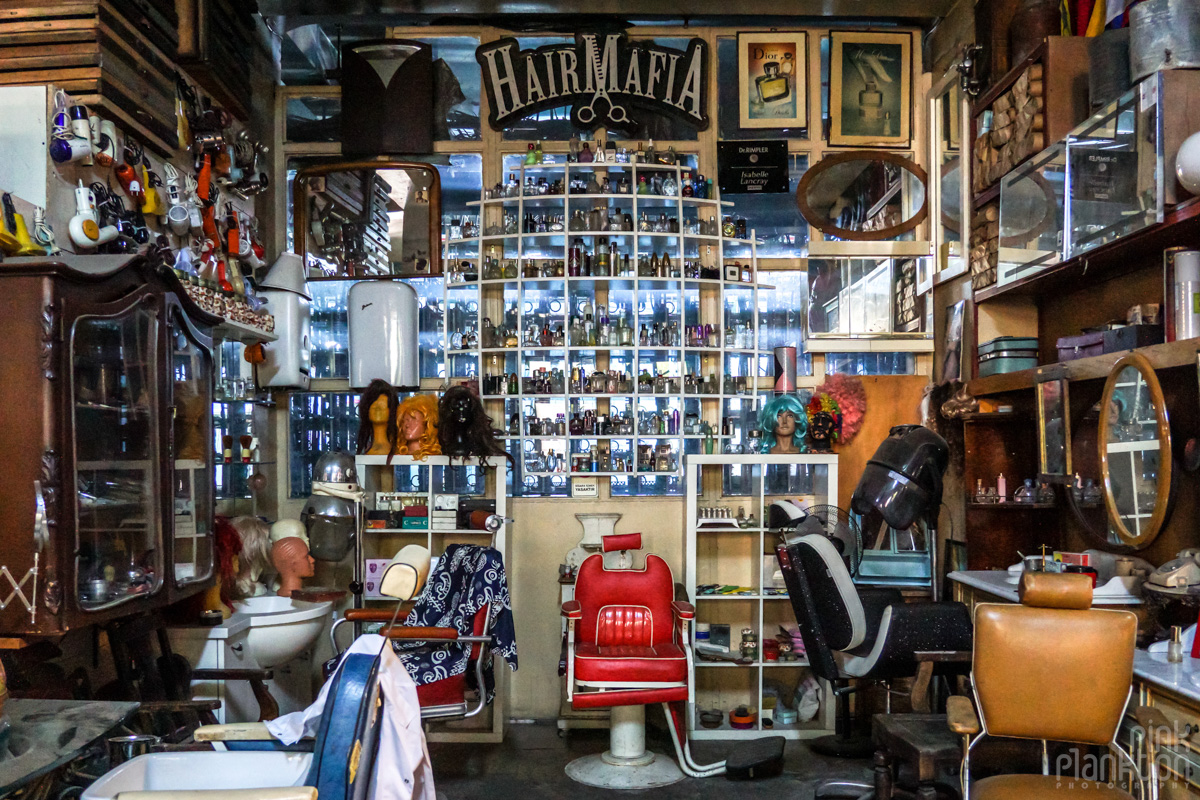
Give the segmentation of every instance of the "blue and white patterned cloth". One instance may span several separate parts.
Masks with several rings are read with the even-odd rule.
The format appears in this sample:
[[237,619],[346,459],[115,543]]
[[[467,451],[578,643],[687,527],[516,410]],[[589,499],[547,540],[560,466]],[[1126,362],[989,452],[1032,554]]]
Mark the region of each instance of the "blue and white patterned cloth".
[[[475,616],[486,604],[491,604],[487,629],[492,633],[491,653],[503,657],[513,671],[517,669],[517,650],[512,611],[502,556],[496,548],[473,545],[452,544],[447,547],[403,624],[409,626],[453,627],[462,635],[472,635]],[[393,646],[416,684],[420,686],[466,672],[470,644],[429,644],[394,641]],[[489,702],[493,697],[494,679],[493,664],[489,658],[484,672]],[[473,684],[474,672],[468,672],[468,685]]]

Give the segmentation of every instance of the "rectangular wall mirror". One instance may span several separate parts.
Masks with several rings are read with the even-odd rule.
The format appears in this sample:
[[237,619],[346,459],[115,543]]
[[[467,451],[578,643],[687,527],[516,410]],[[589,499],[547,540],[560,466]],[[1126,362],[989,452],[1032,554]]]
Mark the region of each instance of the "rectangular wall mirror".
[[440,230],[441,210],[441,188],[438,170],[429,163],[394,161],[365,161],[327,164],[305,168],[297,173],[293,184],[294,250],[304,256],[309,277],[333,277],[356,278],[396,276],[410,277],[442,274]]
[[1037,386],[1039,445],[1039,472],[1044,475],[1067,476],[1072,473],[1070,443],[1068,394],[1068,381],[1064,379],[1053,379],[1041,382]]

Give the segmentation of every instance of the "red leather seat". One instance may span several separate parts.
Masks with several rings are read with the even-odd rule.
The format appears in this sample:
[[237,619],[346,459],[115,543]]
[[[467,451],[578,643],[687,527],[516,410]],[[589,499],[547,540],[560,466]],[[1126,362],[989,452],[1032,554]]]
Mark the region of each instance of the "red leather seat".
[[571,673],[575,688],[573,702],[577,708],[661,702],[687,698],[688,662],[679,625],[682,619],[690,618],[690,607],[674,601],[674,584],[670,569],[662,558],[649,553],[642,569],[606,569],[601,554],[592,554],[579,566],[574,601],[564,606],[564,612],[574,623]]
[[687,679],[687,663],[684,651],[672,642],[655,645],[626,645],[606,646],[578,643],[576,649],[575,676],[577,680],[592,682],[618,682],[631,680],[631,675],[636,675],[637,680],[655,682],[681,682]]

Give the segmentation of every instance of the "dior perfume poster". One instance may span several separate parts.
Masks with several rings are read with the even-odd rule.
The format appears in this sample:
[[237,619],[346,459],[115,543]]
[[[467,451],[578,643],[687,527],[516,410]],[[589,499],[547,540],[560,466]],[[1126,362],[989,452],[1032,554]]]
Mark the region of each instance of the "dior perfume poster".
[[906,33],[835,32],[830,34],[830,144],[858,146],[908,146],[910,139],[912,62],[911,58],[912,36]]
[[807,58],[806,33],[743,33],[738,35],[739,63],[739,123],[742,128],[802,128],[807,126]]

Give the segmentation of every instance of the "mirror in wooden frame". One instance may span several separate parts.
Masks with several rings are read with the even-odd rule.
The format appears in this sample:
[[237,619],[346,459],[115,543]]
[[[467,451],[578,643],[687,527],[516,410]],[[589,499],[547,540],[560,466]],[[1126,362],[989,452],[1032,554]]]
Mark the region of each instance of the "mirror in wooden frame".
[[867,151],[851,151],[827,156],[803,174],[797,189],[797,202],[800,212],[808,222],[827,236],[849,241],[875,241],[893,239],[915,229],[928,214],[926,171],[911,160],[894,153]]
[[1123,544],[1138,549],[1144,548],[1154,541],[1164,526],[1169,513],[1172,475],[1172,452],[1168,417],[1161,385],[1150,362],[1139,353],[1130,353],[1115,363],[1107,379],[1101,403],[1098,441],[1103,487],[1111,534]]
[[430,163],[389,160],[334,163],[308,167],[297,172],[293,185],[294,251],[303,256],[309,277],[369,278],[394,276],[409,277],[441,275],[441,188],[439,171]]

